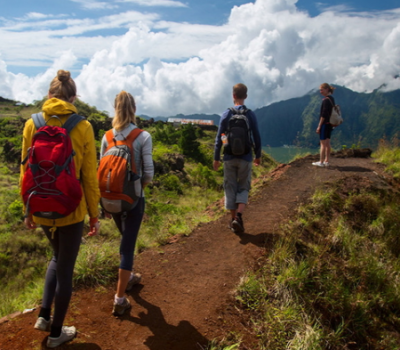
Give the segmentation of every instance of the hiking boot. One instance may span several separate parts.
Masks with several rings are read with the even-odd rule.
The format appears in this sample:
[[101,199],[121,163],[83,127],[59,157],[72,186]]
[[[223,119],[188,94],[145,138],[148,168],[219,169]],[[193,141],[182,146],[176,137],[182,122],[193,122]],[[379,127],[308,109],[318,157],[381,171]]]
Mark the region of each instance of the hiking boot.
[[239,234],[244,233],[244,228],[243,221],[241,216],[236,216],[235,219],[233,219],[231,224],[234,231],[234,232]]
[[39,330],[44,331],[50,332],[51,324],[51,318],[47,321],[46,319],[42,317],[38,317],[34,326],[34,328]]
[[115,302],[114,303],[113,310],[112,312],[114,316],[122,316],[125,312],[131,308],[131,305],[128,299],[125,297],[123,302],[121,303],[123,304],[119,304]]
[[62,330],[60,335],[58,338],[48,337],[47,343],[47,347],[51,348],[55,348],[66,342],[71,341],[76,335],[76,329],[74,326],[68,327],[63,325]]
[[130,291],[134,285],[136,285],[140,283],[141,281],[141,274],[132,272],[128,283],[126,288],[126,292]]
[[232,218],[230,222],[229,221],[229,226],[228,226],[230,230],[234,232],[235,234],[236,232],[236,231],[234,227],[233,228],[233,223],[235,220],[235,218]]
[[319,162],[313,162],[312,164],[313,166],[324,167],[325,166],[323,162],[322,164],[319,160]]

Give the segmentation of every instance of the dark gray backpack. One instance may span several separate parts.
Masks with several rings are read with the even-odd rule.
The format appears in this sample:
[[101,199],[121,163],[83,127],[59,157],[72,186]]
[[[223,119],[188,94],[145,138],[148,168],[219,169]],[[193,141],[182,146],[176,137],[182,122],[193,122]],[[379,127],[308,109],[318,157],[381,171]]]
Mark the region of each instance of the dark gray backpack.
[[244,108],[240,109],[230,108],[231,116],[228,122],[228,127],[225,133],[227,137],[227,143],[224,147],[224,153],[229,155],[240,156],[247,154],[251,151],[253,146],[251,134],[251,130],[249,124],[247,116],[248,109],[244,105]]

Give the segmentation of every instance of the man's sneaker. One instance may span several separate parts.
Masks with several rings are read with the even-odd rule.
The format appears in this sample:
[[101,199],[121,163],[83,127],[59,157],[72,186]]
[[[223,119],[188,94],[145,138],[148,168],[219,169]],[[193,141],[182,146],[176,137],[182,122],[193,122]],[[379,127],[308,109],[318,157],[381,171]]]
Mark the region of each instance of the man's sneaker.
[[319,162],[313,162],[312,164],[313,166],[324,167],[325,166],[323,162],[322,164],[319,160]]
[[114,312],[112,312],[114,316],[122,316],[125,312],[131,308],[131,305],[128,299],[125,297],[123,302],[120,304],[114,302],[113,311]]
[[50,332],[51,325],[51,321],[53,320],[49,319],[48,321],[44,319],[46,318],[41,317],[38,317],[34,326],[34,328],[39,330],[44,331]]
[[47,347],[51,348],[55,348],[66,342],[71,341],[76,335],[76,329],[74,326],[68,327],[63,325],[62,330],[60,335],[58,338],[48,337],[47,343]]
[[236,216],[234,220],[233,220],[231,225],[234,230],[234,232],[240,234],[244,232],[243,220],[242,219],[240,216]]
[[127,285],[126,290],[127,292],[131,290],[133,286],[138,284],[140,283],[142,278],[141,274],[132,272],[130,278],[130,279]]
[[232,231],[235,233],[236,233],[236,231],[234,227],[233,226],[233,222],[235,221],[235,217],[234,219],[233,217],[229,223],[229,227],[231,230]]

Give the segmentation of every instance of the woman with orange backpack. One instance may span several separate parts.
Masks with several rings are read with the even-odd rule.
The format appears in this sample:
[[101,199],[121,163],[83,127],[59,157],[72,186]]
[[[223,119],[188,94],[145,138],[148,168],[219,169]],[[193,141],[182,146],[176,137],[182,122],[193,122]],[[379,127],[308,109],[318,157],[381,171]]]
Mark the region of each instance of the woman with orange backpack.
[[[26,122],[23,133],[21,180],[21,192],[26,209],[25,226],[29,229],[33,229],[40,225],[48,238],[53,250],[53,256],[47,269],[42,304],[34,329],[51,332],[46,343],[49,348],[54,348],[74,338],[76,334],[75,327],[63,326],[72,293],[72,281],[74,268],[82,238],[85,215],[90,214],[90,235],[96,235],[99,230],[98,214],[99,191],[96,173],[97,161],[94,134],[91,124],[84,118],[77,115],[77,109],[73,104],[77,96],[76,86],[68,71],[60,70],[52,81],[48,93],[48,100],[43,104],[42,113],[33,116]],[[54,301],[54,313],[51,318],[51,308]],[[66,207],[65,204],[70,198],[74,199]],[[62,164],[56,163],[62,158]]]
[[114,102],[115,114],[112,124],[113,128],[104,135],[101,146],[101,156],[98,174],[101,196],[100,202],[104,209],[107,217],[112,216],[122,236],[120,247],[120,262],[117,289],[114,299],[112,314],[119,317],[131,308],[130,302],[125,296],[125,291],[129,291],[134,285],[140,283],[141,275],[132,271],[136,242],[143,216],[145,207],[144,188],[153,180],[154,168],[152,157],[152,139],[148,132],[138,129],[135,116],[136,106],[133,96],[125,91],[121,91],[116,97]]

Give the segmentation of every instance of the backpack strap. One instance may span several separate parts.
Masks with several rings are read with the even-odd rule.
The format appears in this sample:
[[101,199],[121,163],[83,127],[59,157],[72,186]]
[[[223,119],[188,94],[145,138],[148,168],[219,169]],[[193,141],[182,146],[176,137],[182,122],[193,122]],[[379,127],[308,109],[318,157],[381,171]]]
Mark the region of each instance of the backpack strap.
[[75,113],[71,114],[73,115],[70,115],[66,122],[64,123],[63,128],[66,128],[68,135],[76,125],[83,120],[86,118]]
[[108,146],[107,145],[106,151],[113,146],[113,143],[115,146],[122,145],[127,145],[129,148],[131,152],[131,164],[132,170],[135,174],[136,172],[136,165],[134,155],[134,151],[132,145],[135,140],[143,130],[138,128],[135,128],[130,132],[124,140],[116,140],[114,134],[113,129],[108,130],[105,135]]
[[229,109],[232,113],[233,115],[237,115],[237,114],[241,115],[245,115],[247,119],[247,112],[250,110],[246,108],[247,107],[243,105],[243,108],[241,109],[237,109],[233,107],[230,107]]
[[[75,113],[72,113],[74,114],[70,115],[66,122],[64,123],[63,128],[65,128],[69,134],[74,127],[81,121],[85,119],[84,117],[79,115]],[[35,126],[37,130],[41,127],[45,126],[46,122],[41,111],[40,113],[32,114],[32,118]]]
[[41,127],[45,126],[46,124],[46,123],[43,116],[42,112],[38,112],[40,113],[32,114],[31,116],[35,126],[37,130]]
[[134,128],[127,137],[126,140],[127,144],[131,151],[132,166],[132,170],[135,174],[136,172],[136,165],[134,155],[134,151],[132,145],[135,140],[140,134],[143,130],[142,130],[138,128]]

